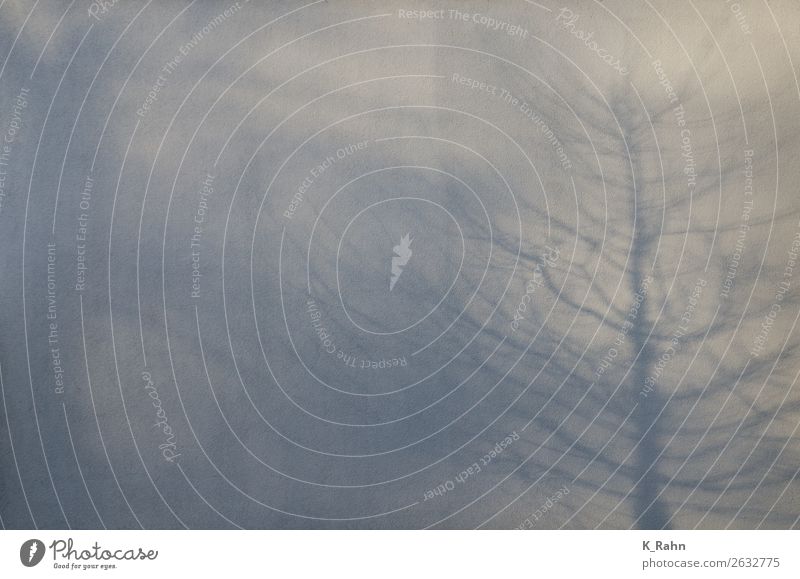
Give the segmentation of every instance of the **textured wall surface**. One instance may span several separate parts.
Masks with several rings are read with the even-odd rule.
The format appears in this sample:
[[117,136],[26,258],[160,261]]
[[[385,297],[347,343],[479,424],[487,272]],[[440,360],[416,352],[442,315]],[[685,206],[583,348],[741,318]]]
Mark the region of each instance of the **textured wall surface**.
[[800,526],[799,366],[800,183],[800,6],[792,0],[610,0],[430,2],[321,0],[312,2],[3,0],[0,7],[0,517],[3,528],[795,528]]

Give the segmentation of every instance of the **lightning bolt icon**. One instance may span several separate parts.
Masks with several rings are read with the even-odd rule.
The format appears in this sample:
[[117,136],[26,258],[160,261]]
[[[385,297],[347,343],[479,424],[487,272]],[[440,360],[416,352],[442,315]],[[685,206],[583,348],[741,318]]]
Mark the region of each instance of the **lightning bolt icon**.
[[391,262],[391,275],[390,279],[389,290],[392,291],[401,274],[402,274],[403,268],[409,261],[412,255],[410,247],[413,240],[410,236],[410,233],[408,233],[400,239],[400,244],[393,246],[394,255]]

